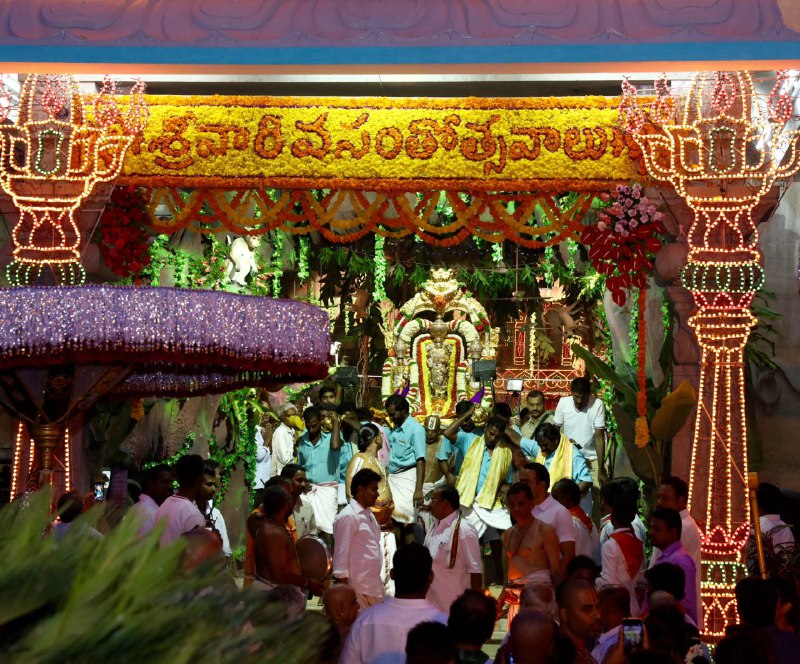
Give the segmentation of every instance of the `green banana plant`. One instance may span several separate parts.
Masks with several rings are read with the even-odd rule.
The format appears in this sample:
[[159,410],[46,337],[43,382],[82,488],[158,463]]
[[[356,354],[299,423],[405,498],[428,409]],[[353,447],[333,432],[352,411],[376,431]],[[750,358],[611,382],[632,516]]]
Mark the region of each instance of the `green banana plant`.
[[646,417],[650,425],[658,415],[662,424],[660,430],[667,432],[662,441],[651,437],[645,446],[640,448],[635,445],[635,422],[638,416],[637,407],[638,384],[636,370],[628,365],[623,373],[619,373],[614,367],[589,350],[577,344],[572,345],[572,352],[584,362],[588,373],[612,385],[616,402],[609,404],[617,425],[619,434],[634,471],[643,482],[650,487],[657,486],[665,470],[669,468],[669,457],[672,437],[683,427],[691,412],[691,408],[662,410],[662,404],[670,394],[672,367],[672,331],[669,327],[659,358],[659,363],[664,375],[663,381],[657,386],[648,378],[646,385]]

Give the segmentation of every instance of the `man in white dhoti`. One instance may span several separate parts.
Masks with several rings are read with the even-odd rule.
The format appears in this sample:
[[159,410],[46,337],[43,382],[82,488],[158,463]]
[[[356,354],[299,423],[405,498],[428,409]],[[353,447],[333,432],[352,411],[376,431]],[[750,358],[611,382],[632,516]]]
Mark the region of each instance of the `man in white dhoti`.
[[473,527],[460,517],[460,499],[455,487],[448,485],[441,485],[434,490],[430,502],[430,511],[435,520],[433,526],[426,535],[425,544],[432,556],[434,577],[426,599],[443,612],[449,612],[451,604],[468,588],[480,591],[482,587],[482,561],[478,534]]
[[495,582],[503,582],[502,564],[502,549],[500,539],[501,533],[511,526],[509,515],[501,500],[506,488],[511,482],[513,475],[512,450],[503,438],[504,422],[499,418],[493,417],[486,424],[484,434],[473,440],[466,452],[456,486],[460,497],[463,516],[490,545],[494,564]]
[[305,469],[308,480],[312,483],[311,491],[305,495],[313,508],[316,524],[330,547],[332,543],[333,523],[338,511],[338,488],[340,473],[341,442],[339,432],[339,419],[334,417],[331,433],[326,433],[321,430],[321,414],[319,408],[311,407],[304,410],[303,417],[307,428],[298,440],[298,462]]
[[426,442],[425,431],[421,424],[409,415],[409,402],[401,395],[391,395],[386,401],[386,412],[392,422],[392,429],[388,434],[390,445],[390,455],[388,468],[389,476],[389,484],[395,506],[393,518],[401,527],[401,540],[414,541],[413,525],[416,519],[416,512],[423,499],[423,485],[426,467]]

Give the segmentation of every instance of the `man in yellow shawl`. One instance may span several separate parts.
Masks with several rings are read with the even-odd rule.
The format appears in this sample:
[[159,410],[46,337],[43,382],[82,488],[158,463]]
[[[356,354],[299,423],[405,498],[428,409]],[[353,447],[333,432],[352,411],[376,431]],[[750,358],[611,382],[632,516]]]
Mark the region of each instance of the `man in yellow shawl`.
[[569,440],[559,428],[549,422],[540,426],[536,436],[540,448],[535,461],[544,465],[549,472],[552,487],[562,478],[572,479],[578,484],[582,496],[580,506],[590,517],[592,513],[591,476],[585,459],[579,448]]
[[503,420],[493,417],[486,424],[483,435],[472,440],[466,451],[456,485],[460,498],[463,518],[474,527],[483,540],[489,542],[495,567],[496,582],[502,583],[503,579],[501,533],[511,526],[508,510],[503,503],[504,491],[513,480],[512,450],[503,439],[505,424]]

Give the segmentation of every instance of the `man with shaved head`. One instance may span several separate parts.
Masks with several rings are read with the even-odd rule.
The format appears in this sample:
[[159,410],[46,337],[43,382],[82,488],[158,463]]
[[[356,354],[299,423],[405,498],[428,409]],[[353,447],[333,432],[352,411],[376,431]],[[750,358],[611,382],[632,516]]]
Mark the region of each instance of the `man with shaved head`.
[[605,631],[599,638],[591,654],[597,662],[602,662],[608,651],[617,643],[619,634],[619,627],[624,619],[629,614],[630,602],[630,595],[628,589],[620,585],[606,585],[598,590],[599,609],[602,626]]
[[571,640],[576,649],[575,664],[595,664],[596,660],[592,656],[587,647],[587,641],[600,635],[602,628],[600,620],[599,599],[594,585],[582,579],[569,579],[558,586],[556,598],[559,609],[560,625],[561,632]]
[[546,664],[554,654],[555,648],[555,626],[551,617],[545,613],[534,609],[524,609],[518,613],[512,624],[510,631],[509,650],[515,664]]
[[336,629],[339,635],[339,652],[343,646],[352,625],[358,616],[360,609],[356,593],[350,585],[339,584],[331,587],[323,594],[324,611]]

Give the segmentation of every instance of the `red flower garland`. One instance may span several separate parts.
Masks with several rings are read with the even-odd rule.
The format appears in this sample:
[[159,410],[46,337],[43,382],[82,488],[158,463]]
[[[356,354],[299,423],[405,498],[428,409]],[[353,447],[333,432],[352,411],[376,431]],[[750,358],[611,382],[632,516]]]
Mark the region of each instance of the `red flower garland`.
[[145,201],[137,187],[129,186],[115,188],[102,215],[100,229],[101,239],[99,246],[105,262],[112,272],[121,277],[138,277],[142,269],[150,263],[148,235],[147,231],[149,218],[146,212]]
[[627,299],[625,289],[634,288],[641,289],[646,287],[648,273],[654,268],[654,254],[663,246],[659,234],[664,232],[662,215],[642,192],[640,184],[631,186],[617,185],[614,197],[604,193],[602,200],[609,205],[598,211],[596,223],[581,230],[581,243],[588,247],[589,256],[596,270],[606,276],[606,286],[616,303],[622,307]]

